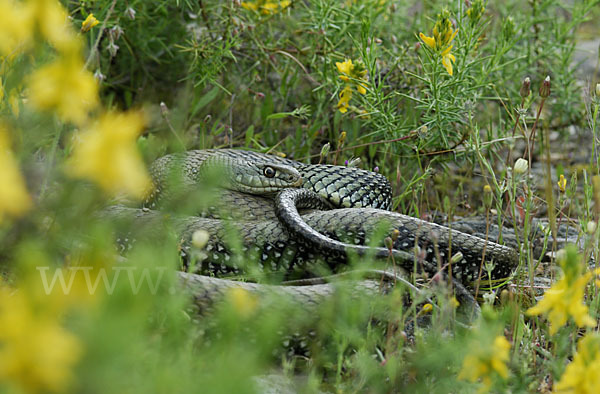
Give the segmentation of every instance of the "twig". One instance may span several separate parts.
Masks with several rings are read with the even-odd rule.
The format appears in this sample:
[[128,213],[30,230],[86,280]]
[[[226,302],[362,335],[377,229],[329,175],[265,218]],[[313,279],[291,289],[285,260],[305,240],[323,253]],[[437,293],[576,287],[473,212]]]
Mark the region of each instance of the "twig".
[[97,51],[98,46],[101,39],[103,35],[108,21],[116,5],[117,0],[113,0],[113,1],[106,15],[99,31],[98,37],[97,37],[95,42],[90,51],[90,53],[84,65],[83,69],[87,69],[87,67],[91,61]]
[[[344,151],[355,149],[368,146],[397,142],[413,138],[417,135],[418,128],[417,130],[412,130],[408,135],[394,139],[378,141],[349,146],[342,148],[340,148],[330,152],[330,153],[334,153],[338,154]],[[308,159],[320,156],[320,155],[309,155],[303,159]]]
[[486,223],[485,242],[482,253],[478,276],[476,284],[475,296],[476,300],[479,293],[480,285],[483,269],[483,267],[485,260],[486,251],[489,239],[490,220],[489,217],[489,210],[490,209],[486,208]]
[[536,117],[536,119],[532,127],[532,131],[531,132],[530,137],[527,142],[527,148],[524,154],[524,158],[527,157],[528,159],[529,167],[531,167],[531,152],[533,151],[535,142],[535,134],[537,126],[546,98],[542,98]]
[[213,35],[209,19],[205,9],[205,7],[202,1],[203,0],[198,0],[198,3],[201,9],[201,14],[204,21],[207,27],[208,31],[209,34],[212,40],[215,40],[215,37]]
[[310,74],[303,64],[295,57],[288,52],[281,50],[277,50],[273,53],[276,53],[281,54],[288,57],[298,64],[301,69],[303,70],[306,75],[307,79],[313,84],[318,86],[319,84]]

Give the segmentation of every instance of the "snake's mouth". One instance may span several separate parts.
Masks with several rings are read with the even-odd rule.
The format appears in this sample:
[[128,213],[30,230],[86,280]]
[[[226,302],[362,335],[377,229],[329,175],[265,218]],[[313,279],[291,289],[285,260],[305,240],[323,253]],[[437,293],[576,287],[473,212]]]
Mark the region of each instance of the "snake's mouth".
[[299,177],[295,182],[290,185],[290,187],[302,187],[303,183],[303,178],[301,177]]

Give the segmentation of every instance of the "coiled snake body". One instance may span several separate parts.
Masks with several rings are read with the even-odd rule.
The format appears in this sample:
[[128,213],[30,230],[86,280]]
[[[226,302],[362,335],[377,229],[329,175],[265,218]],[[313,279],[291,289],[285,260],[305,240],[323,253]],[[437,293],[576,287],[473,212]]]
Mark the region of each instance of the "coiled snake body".
[[[230,190],[221,192],[218,199],[199,210],[204,214],[227,213],[220,219],[190,216],[170,219],[182,239],[183,250],[187,256],[194,256],[195,272],[217,276],[245,272],[248,268],[245,261],[234,256],[254,254],[248,261],[257,260],[261,271],[283,273],[284,279],[306,278],[314,275],[322,262],[335,271],[348,262],[348,252],[361,255],[369,252],[368,244],[375,233],[391,234],[396,229],[391,250],[382,244],[374,252],[375,258],[393,256],[396,263],[409,270],[420,267],[426,271],[433,271],[435,259],[440,266],[449,262],[450,254],[462,253],[462,257],[453,259],[451,266],[453,276],[467,285],[478,277],[482,259],[495,263],[491,275],[493,279],[507,278],[518,263],[516,250],[441,226],[387,210],[391,205],[391,187],[386,178],[379,174],[354,168],[326,165],[309,165],[269,155],[235,150],[198,150],[163,157],[154,163],[151,170],[157,189],[149,196],[146,206],[153,209],[138,210],[115,206],[108,211],[116,218],[135,217],[136,228],[154,228],[165,216],[156,210],[173,198],[166,190],[169,177],[174,177],[185,186],[182,194],[189,194],[207,167],[220,167],[226,174],[217,178],[230,184]],[[236,282],[206,277],[195,277],[191,280],[196,294],[201,289],[202,296],[195,296],[199,303],[209,303],[223,295],[224,291],[233,286],[247,287],[251,291],[262,291],[261,285]],[[304,299],[321,298],[328,287],[305,286],[298,290]],[[191,241],[196,231],[207,232],[208,239],[201,253],[194,253]],[[249,165],[255,173],[247,176],[228,171],[233,163],[245,172],[244,166]],[[233,184],[242,179],[248,188],[242,190]],[[330,205],[337,209],[315,210]],[[275,186],[258,183],[280,182]],[[420,252],[415,258],[415,245]],[[278,190],[282,190],[276,197],[272,194]],[[363,287],[372,288],[366,281]],[[309,210],[299,212],[297,208]]]

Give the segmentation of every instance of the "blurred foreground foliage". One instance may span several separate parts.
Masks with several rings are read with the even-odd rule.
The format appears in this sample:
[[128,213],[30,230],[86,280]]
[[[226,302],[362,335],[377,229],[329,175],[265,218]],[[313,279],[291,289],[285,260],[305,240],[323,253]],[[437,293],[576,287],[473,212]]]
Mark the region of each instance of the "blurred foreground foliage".
[[[592,393],[600,368],[600,342],[593,332],[598,309],[597,289],[591,273],[584,273],[587,262],[598,253],[599,186],[596,127],[600,90],[583,83],[574,56],[579,32],[597,28],[590,20],[599,18],[598,1],[461,2],[368,0],[266,1],[232,1],[0,0],[0,261],[3,277],[0,287],[0,386],[3,392],[263,392],[269,374],[288,376],[302,392],[328,391],[351,392],[547,391],[555,380],[561,389]],[[417,295],[412,306],[405,305],[402,285],[381,300],[352,293],[341,282],[334,297],[316,311],[301,310],[290,300],[233,291],[210,317],[198,317],[173,272],[180,267],[177,234],[167,229],[157,234],[161,242],[138,241],[124,264],[115,247],[118,226],[97,213],[108,204],[143,197],[149,182],[145,165],[167,152],[220,147],[236,147],[278,154],[305,161],[352,165],[381,172],[394,184],[394,209],[416,216],[436,208],[450,217],[460,211],[494,212],[528,224],[541,204],[552,220],[580,219],[584,253],[568,250],[559,263],[564,274],[554,289],[567,295],[550,297],[536,310],[531,291],[513,287],[501,297],[491,289],[484,297],[488,304],[472,329],[456,324],[453,298],[443,285],[425,290],[428,296],[436,292],[440,307],[433,308]],[[547,153],[550,168],[549,134],[566,143],[574,131],[593,135],[593,155],[566,183],[564,166],[556,166],[562,179],[548,173],[545,195],[526,174]],[[525,238],[521,254],[525,276],[537,267]],[[512,166],[523,140],[532,148],[527,162]],[[549,312],[550,324],[531,316]],[[184,205],[174,213],[188,214],[194,209]],[[423,319],[429,322],[427,330],[414,323]],[[303,350],[291,357],[285,348]],[[371,263],[355,259],[357,268]],[[590,330],[577,344],[582,329]]]

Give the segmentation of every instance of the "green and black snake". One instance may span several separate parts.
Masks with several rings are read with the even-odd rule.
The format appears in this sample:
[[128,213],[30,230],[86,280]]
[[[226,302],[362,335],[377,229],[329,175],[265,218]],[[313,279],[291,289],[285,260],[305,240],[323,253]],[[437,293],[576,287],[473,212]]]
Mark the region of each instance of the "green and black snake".
[[[133,217],[138,228],[151,228],[164,221],[165,215],[158,210],[179,198],[172,190],[181,185],[179,195],[187,196],[203,187],[197,185],[211,178],[229,190],[219,190],[218,198],[202,206],[197,213],[204,215],[219,215],[219,218],[191,216],[170,219],[182,241],[182,249],[187,257],[194,256],[194,272],[212,277],[193,277],[194,291],[204,286],[203,296],[195,298],[202,303],[210,303],[231,286],[247,287],[252,291],[262,291],[261,285],[230,281],[213,277],[239,274],[247,270],[245,262],[233,256],[253,254],[260,271],[282,273],[285,280],[316,276],[323,264],[335,272],[348,263],[349,255],[373,253],[375,258],[394,258],[395,262],[408,270],[417,268],[433,274],[459,252],[462,257],[452,259],[451,268],[453,277],[468,285],[478,277],[482,260],[493,262],[492,279],[508,278],[519,262],[516,250],[445,227],[391,211],[391,187],[389,181],[380,174],[349,167],[307,164],[266,154],[237,150],[198,150],[164,156],[156,161],[150,168],[156,188],[149,196],[143,210],[115,206],[108,211],[115,217]],[[289,286],[287,292],[294,292],[295,287],[305,297],[322,298],[325,286]],[[393,244],[369,249],[374,234],[383,228],[385,234],[393,234]],[[191,240],[199,230],[208,234],[202,253],[194,253]],[[236,233],[242,250],[232,248],[232,230]],[[373,285],[366,282],[363,286],[371,289]]]

